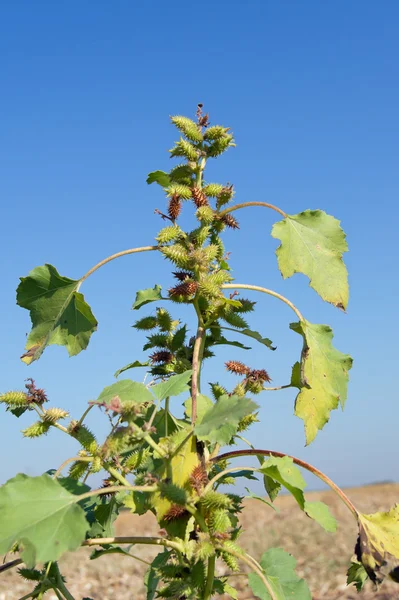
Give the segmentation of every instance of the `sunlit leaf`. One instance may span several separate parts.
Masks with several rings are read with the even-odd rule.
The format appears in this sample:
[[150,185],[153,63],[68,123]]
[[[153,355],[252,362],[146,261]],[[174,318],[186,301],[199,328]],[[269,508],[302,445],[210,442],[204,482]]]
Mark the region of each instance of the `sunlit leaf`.
[[305,501],[304,510],[308,516],[314,520],[323,527],[326,531],[334,533],[337,528],[337,523],[335,518],[331,514],[327,505],[322,502],[317,501],[311,502]]
[[213,443],[217,442],[222,445],[227,444],[235,433],[237,433],[238,425],[239,421],[244,417],[254,412],[259,408],[257,404],[249,399],[233,395],[231,396],[223,395],[218,400],[204,415],[200,424],[196,425],[195,432],[200,440],[206,440]]
[[66,347],[70,356],[76,355],[87,347],[91,336],[97,327],[97,322],[89,306],[85,301],[83,295],[78,292],[79,281],[62,277],[52,265],[46,264],[31,271],[27,277],[22,278],[17,290],[17,304],[29,310],[33,328],[27,338],[26,351],[21,358],[26,364],[30,364],[39,358],[48,345],[62,345]]
[[365,583],[368,579],[367,573],[363,565],[359,563],[352,562],[347,572],[347,585],[354,584],[358,592],[361,591]]
[[[214,404],[212,400],[208,397],[199,393],[197,396],[197,418],[196,423],[199,425],[207,411],[211,409]],[[191,420],[192,412],[192,399],[190,396],[184,403],[185,409],[185,413],[187,418]]]
[[[272,548],[263,554],[260,563],[266,578],[274,594],[276,600],[311,600],[311,595],[306,582],[295,573],[296,561],[294,557],[280,548]],[[248,577],[250,586],[256,597],[262,600],[271,600],[271,595],[258,575],[254,573],[250,573]]]
[[151,184],[155,182],[159,184],[161,187],[165,188],[169,187],[171,181],[168,173],[165,172],[160,170],[158,170],[148,174],[147,181],[146,179],[147,184]]
[[146,367],[150,365],[150,363],[148,362],[141,362],[137,360],[133,362],[132,362],[117,370],[114,375],[116,378],[121,374],[124,372],[133,368]]
[[132,309],[136,310],[149,303],[155,301],[162,299],[161,291],[162,287],[158,285],[155,285],[154,288],[148,288],[137,292],[135,301],[132,306]]
[[151,387],[151,390],[155,396],[158,400],[162,400],[168,397],[176,396],[188,389],[188,383],[191,378],[192,370],[188,370],[181,374],[175,375],[170,377],[165,381],[155,385]]
[[45,474],[38,477],[29,477],[20,473],[0,488],[0,554],[6,554],[15,543],[19,543],[22,548],[21,556],[27,567],[33,567],[37,563],[57,560],[64,552],[76,550],[84,540],[89,524],[85,517],[83,509],[77,504],[79,496],[70,493],[56,480]]
[[344,310],[347,306],[349,294],[347,270],[343,261],[343,253],[348,250],[345,234],[341,228],[338,220],[320,210],[307,210],[296,215],[289,215],[284,219],[273,226],[272,236],[282,241],[276,252],[279,268],[284,278],[290,277],[296,272],[302,273],[309,277],[311,287],[325,300]]
[[333,332],[329,326],[309,323],[308,320],[290,324],[290,328],[303,337],[304,341],[302,353],[300,372],[300,379],[298,375],[298,366],[294,365],[292,383],[300,385],[300,391],[296,399],[295,414],[304,421],[307,444],[311,443],[317,435],[318,430],[322,429],[329,419],[331,410],[336,409],[340,403],[343,408],[346,400],[349,375],[348,373],[352,366],[352,359],[349,355],[341,353],[332,344]]
[[108,407],[117,412],[118,407],[126,407],[135,404],[152,403],[154,399],[148,388],[142,383],[126,379],[117,382],[109,386],[105,387],[95,402],[96,403]]

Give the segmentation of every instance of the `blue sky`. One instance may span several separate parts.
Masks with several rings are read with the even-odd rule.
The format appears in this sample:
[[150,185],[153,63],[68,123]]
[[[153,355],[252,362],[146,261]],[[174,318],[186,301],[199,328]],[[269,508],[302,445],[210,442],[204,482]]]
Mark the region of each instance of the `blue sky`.
[[[352,293],[346,315],[321,301],[301,275],[283,282],[273,253],[278,243],[269,236],[276,214],[256,208],[237,214],[242,230],[225,234],[236,281],[270,287],[290,298],[310,321],[332,325],[337,348],[355,357],[346,410],[333,412],[329,423],[310,447],[304,447],[303,423],[293,415],[295,390],[260,396],[261,421],[249,435],[256,446],[292,453],[315,464],[343,486],[397,478],[397,426],[399,415],[397,392],[397,255],[399,120],[398,35],[399,4],[393,0],[378,2],[259,1],[181,2],[55,3],[40,1],[1,4],[0,13],[1,140],[0,145],[2,211],[0,325],[1,390],[21,388],[26,377],[33,377],[48,393],[53,405],[66,407],[77,417],[112,379],[115,369],[140,356],[143,339],[130,327],[136,317],[130,309],[137,290],[157,284],[171,285],[162,260],[155,253],[124,258],[99,270],[81,289],[100,323],[87,351],[70,360],[64,348],[50,347],[39,361],[27,368],[19,359],[29,327],[29,314],[14,304],[17,281],[34,267],[50,261],[63,275],[78,278],[99,260],[121,249],[150,244],[161,224],[153,209],[166,206],[161,189],[145,183],[148,171],[169,168],[168,149],[178,137],[167,119],[170,114],[194,114],[197,102],[203,102],[213,122],[232,127],[238,145],[211,165],[207,179],[235,183],[237,201],[256,200],[273,202],[292,215],[308,208],[320,208],[342,220],[351,250],[346,256]],[[33,475],[57,466],[77,449],[57,431],[41,440],[23,440],[18,430],[30,423],[32,415],[17,420],[7,413],[1,416],[1,481],[21,470]],[[300,338],[287,327],[294,318],[287,307],[272,298],[258,298],[258,316],[250,322],[279,346],[275,354],[256,346],[251,363],[268,369],[276,385],[286,383],[300,350]],[[244,358],[240,350],[222,350],[214,366],[206,366],[204,380],[230,381],[223,368],[224,360]],[[102,415],[91,413],[90,426],[104,436],[108,422]]]

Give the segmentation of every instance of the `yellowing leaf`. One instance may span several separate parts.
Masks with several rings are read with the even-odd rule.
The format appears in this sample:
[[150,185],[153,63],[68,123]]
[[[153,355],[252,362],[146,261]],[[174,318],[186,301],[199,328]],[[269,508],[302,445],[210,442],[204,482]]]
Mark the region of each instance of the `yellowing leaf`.
[[392,564],[396,567],[399,556],[399,504],[396,504],[390,511],[371,514],[365,514],[359,513],[358,517],[359,523],[359,537],[356,550],[358,560],[362,563],[372,581],[382,581],[385,575],[389,573],[389,565]]
[[342,259],[343,253],[348,250],[345,234],[341,228],[338,220],[320,210],[307,210],[296,215],[289,215],[284,219],[273,226],[272,237],[282,240],[276,252],[279,268],[284,278],[290,277],[296,272],[302,273],[309,277],[311,287],[325,300],[344,310],[347,306],[349,294],[347,270]]
[[53,344],[66,346],[70,356],[76,355],[87,347],[92,334],[97,328],[97,322],[89,306],[85,301],[83,295],[77,292],[79,281],[62,277],[52,265],[46,264],[31,271],[27,277],[22,278],[17,290],[17,304],[29,310],[32,323],[32,329],[27,339],[26,348],[27,352],[21,357],[26,364],[30,364],[39,358],[46,347]]
[[[173,478],[172,483],[180,488],[188,490],[190,489],[189,479],[195,467],[199,464],[199,460],[196,447],[196,439],[193,435],[184,443],[183,443],[188,433],[188,429],[184,429],[179,431],[169,438],[165,438],[159,442],[163,446],[167,445],[172,454],[171,465],[171,471]],[[157,492],[153,496],[153,505],[156,511],[158,521],[161,521],[173,504],[168,499],[164,498]],[[160,476],[162,478],[166,477],[166,472],[163,466]]]
[[340,402],[343,409],[347,395],[348,372],[352,366],[352,359],[349,355],[341,353],[332,344],[333,334],[331,328],[326,325],[312,324],[306,321],[290,324],[291,329],[300,334],[304,339],[300,370],[300,377],[298,377],[298,365],[294,365],[292,383],[301,389],[296,399],[295,414],[303,420],[305,424],[306,440],[308,444],[312,442],[316,436],[318,431],[322,429],[329,419],[331,410],[336,409]]

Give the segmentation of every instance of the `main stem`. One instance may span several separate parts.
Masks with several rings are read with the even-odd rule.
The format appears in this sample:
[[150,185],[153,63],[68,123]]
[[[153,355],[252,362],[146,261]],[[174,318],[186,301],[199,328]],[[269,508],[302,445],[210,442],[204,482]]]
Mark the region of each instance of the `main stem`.
[[285,212],[276,206],[270,203],[253,201],[249,202],[237,204],[231,207],[227,208],[220,212],[220,216],[223,216],[232,212],[238,209],[255,206],[266,207],[264,208],[269,208],[277,212],[285,218],[288,216]]

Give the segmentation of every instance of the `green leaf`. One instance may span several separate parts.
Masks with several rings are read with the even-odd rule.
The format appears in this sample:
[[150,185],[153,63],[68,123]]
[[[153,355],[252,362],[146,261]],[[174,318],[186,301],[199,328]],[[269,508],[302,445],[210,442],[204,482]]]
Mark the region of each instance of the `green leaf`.
[[[333,333],[328,325],[312,324],[307,321],[289,324],[291,329],[302,336],[304,341],[301,360],[300,383],[301,387],[295,403],[295,414],[305,422],[306,444],[312,443],[318,431],[322,429],[329,419],[331,410],[336,409],[340,402],[343,409],[347,397],[348,373],[352,366],[353,359],[348,355],[341,353],[332,345]],[[295,373],[293,372],[292,381],[298,384],[298,367],[294,365]]]
[[375,582],[381,582],[391,566],[396,568],[399,558],[399,504],[396,504],[392,509],[387,512],[379,512],[372,514],[358,514],[359,530],[359,538],[356,550],[357,558],[363,565],[370,579]]
[[117,370],[114,375],[116,378],[121,374],[126,371],[133,368],[143,367],[147,367],[151,364],[148,362],[142,362],[135,360],[137,361],[132,362]]
[[137,292],[135,301],[132,306],[132,310],[136,310],[149,303],[155,301],[163,299],[161,295],[161,291],[162,287],[158,285],[155,285],[154,288],[148,288]]
[[48,345],[62,345],[66,347],[70,356],[76,355],[87,347],[92,334],[97,328],[97,322],[89,306],[85,301],[83,295],[78,292],[79,280],[74,280],[61,276],[52,265],[46,264],[31,271],[27,277],[22,278],[17,290],[17,304],[29,310],[32,323],[32,329],[27,339],[26,346],[26,353],[20,358],[28,365],[39,358]]
[[298,468],[294,465],[292,458],[287,456],[280,458],[276,457],[272,457],[264,461],[260,469],[261,472],[285,487],[294,497],[297,501],[302,510],[304,509],[305,503],[303,492],[306,486],[306,482],[303,478],[301,473]]
[[265,490],[267,493],[271,501],[274,502],[275,499],[278,495],[281,489],[282,485],[265,474],[263,478],[263,479]]
[[6,554],[15,543],[19,543],[23,548],[21,556],[28,568],[34,567],[37,563],[57,560],[64,552],[76,550],[84,540],[89,526],[82,508],[77,504],[79,496],[70,493],[56,480],[45,474],[38,477],[29,477],[23,474],[19,474],[0,488],[0,554]]
[[[197,419],[196,423],[200,424],[206,412],[213,407],[214,404],[212,400],[206,396],[198,393],[197,398]],[[187,418],[191,420],[192,412],[192,398],[190,397],[184,402],[185,410],[185,414]]]
[[123,407],[127,407],[135,404],[152,403],[154,399],[148,388],[142,383],[126,379],[127,380],[122,380],[104,388],[95,403],[111,408],[115,407],[115,410],[120,405]]
[[176,396],[188,389],[188,382],[191,378],[192,370],[188,370],[183,373],[178,375],[171,376],[165,381],[155,385],[150,388],[153,393],[158,400],[162,400],[168,397]]
[[326,531],[334,533],[337,529],[337,523],[335,519],[331,514],[329,509],[327,505],[322,502],[314,501],[316,502],[311,502],[305,501],[304,511],[305,511],[307,515],[321,525]]
[[368,578],[367,572],[362,564],[358,563],[352,562],[347,572],[347,585],[354,584],[358,592],[360,592]]
[[97,549],[92,552],[90,556],[90,560],[94,560],[100,558],[105,555],[112,554],[121,554],[127,556],[132,556],[128,551],[118,546],[114,546],[108,545],[101,548],[102,549]]
[[279,239],[281,243],[276,252],[279,268],[284,278],[290,277],[297,272],[302,273],[309,277],[310,285],[323,299],[342,309],[346,309],[349,294],[347,270],[343,261],[343,253],[348,250],[345,234],[340,226],[340,221],[320,210],[307,210],[296,215],[289,215],[272,227],[272,237]]
[[[306,583],[303,579],[299,578],[295,571],[296,561],[294,557],[283,550],[279,548],[272,548],[263,554],[260,563],[264,571],[265,576],[269,583],[277,600],[311,600],[311,595],[308,587]],[[255,595],[262,600],[271,600],[271,597],[260,577],[256,573],[251,573],[248,578],[250,586]]]
[[206,440],[213,443],[219,442],[222,445],[229,443],[233,435],[237,433],[239,421],[244,417],[252,413],[259,408],[257,404],[249,399],[233,395],[231,396],[223,395],[218,400],[204,415],[201,423],[195,426],[195,433],[200,440]]
[[154,600],[158,584],[161,578],[160,568],[166,565],[168,561],[169,557],[171,553],[168,551],[163,551],[156,556],[151,564],[145,575],[145,579],[144,580],[147,591],[146,600]]
[[272,341],[268,338],[263,338],[259,332],[251,330],[247,328],[242,330],[238,330],[231,328],[222,326],[221,329],[226,330],[234,331],[235,333],[239,333],[247,336],[253,339],[266,346],[271,350],[276,350],[276,347],[272,345]]
[[247,488],[244,489],[247,491],[247,495],[246,498],[253,499],[255,499],[265,504],[271,508],[276,512],[279,512],[277,508],[271,503],[269,502],[264,498],[258,495],[254,494]]
[[147,184],[151,184],[155,182],[159,184],[161,187],[165,188],[169,187],[171,181],[168,173],[165,172],[160,170],[158,170],[148,174],[147,181],[146,179]]

